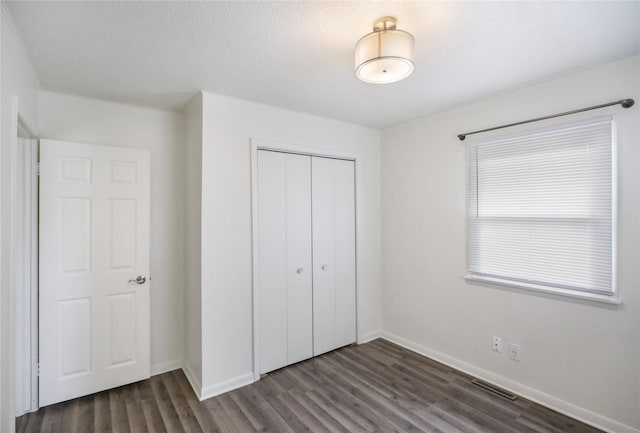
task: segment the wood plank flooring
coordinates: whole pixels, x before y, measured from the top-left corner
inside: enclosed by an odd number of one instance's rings
[[[377,340],[363,345],[344,348],[274,372],[256,383],[199,403],[181,370],[155,376],[148,380],[43,408],[36,412],[17,418],[17,433],[108,433],[201,432],[205,433],[260,432],[290,433],[307,432],[387,432],[410,433],[423,432],[456,433],[594,433],[598,430],[521,398],[513,402],[494,395],[470,383],[470,377],[384,340]]]

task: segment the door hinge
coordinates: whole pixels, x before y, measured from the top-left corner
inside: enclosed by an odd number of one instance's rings
[[[40,176],[41,172],[40,162],[37,162],[35,165],[36,175],[39,176]]]
[[[40,363],[37,363],[36,368],[36,374],[39,378],[40,374]]]

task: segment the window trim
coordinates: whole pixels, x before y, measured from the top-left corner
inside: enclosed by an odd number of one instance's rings
[[[527,290],[535,292],[556,295],[571,298],[580,299],[608,304],[618,305],[622,304],[622,300],[617,295],[618,292],[615,292],[610,295],[605,295],[596,293],[558,288],[550,286],[545,286],[503,279],[472,274],[467,273],[464,278],[468,282],[478,282],[507,287]]]
[[[590,301],[617,306],[623,303],[619,295],[618,280],[618,258],[618,165],[617,116],[612,111],[599,116],[580,116],[572,122],[553,120],[544,123],[537,128],[531,125],[524,127],[517,127],[509,133],[493,133],[483,139],[478,136],[466,143],[465,161],[467,181],[465,185],[468,184],[469,169],[468,162],[469,147],[509,139],[515,137],[588,124],[606,120],[611,122],[611,163],[612,167],[611,192],[612,196],[611,205],[612,214],[611,229],[612,242],[611,249],[611,259],[612,271],[611,292],[607,294],[537,284],[473,273],[469,273],[469,242],[468,225],[469,205],[468,194],[465,198],[465,256],[465,271],[464,280],[468,283],[479,283],[489,286],[518,289],[542,294],[555,295],[566,298]]]

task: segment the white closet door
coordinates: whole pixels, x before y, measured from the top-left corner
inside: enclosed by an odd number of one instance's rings
[[[287,194],[287,230],[286,234],[287,242],[287,320],[288,350],[287,363],[292,364],[313,356],[312,313],[312,258],[311,183],[311,160],[309,156],[286,154]]]
[[[260,150],[258,154],[258,279],[260,358],[260,372],[265,373],[312,356],[312,295],[311,262],[311,160],[307,156]]]
[[[342,346],[350,344],[356,341],[355,292],[355,206],[354,161],[312,157],[313,260],[313,313],[314,355],[318,355]]]

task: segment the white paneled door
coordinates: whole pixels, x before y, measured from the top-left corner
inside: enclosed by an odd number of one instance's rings
[[[40,247],[39,348],[40,380],[39,405],[43,406],[148,378],[150,373],[149,306],[149,219],[150,169],[149,152],[145,150],[48,140],[41,140],[40,185]]]
[[[355,255],[355,186],[353,161],[316,157],[312,157],[313,235],[313,304],[314,356],[356,342],[356,278]]]

